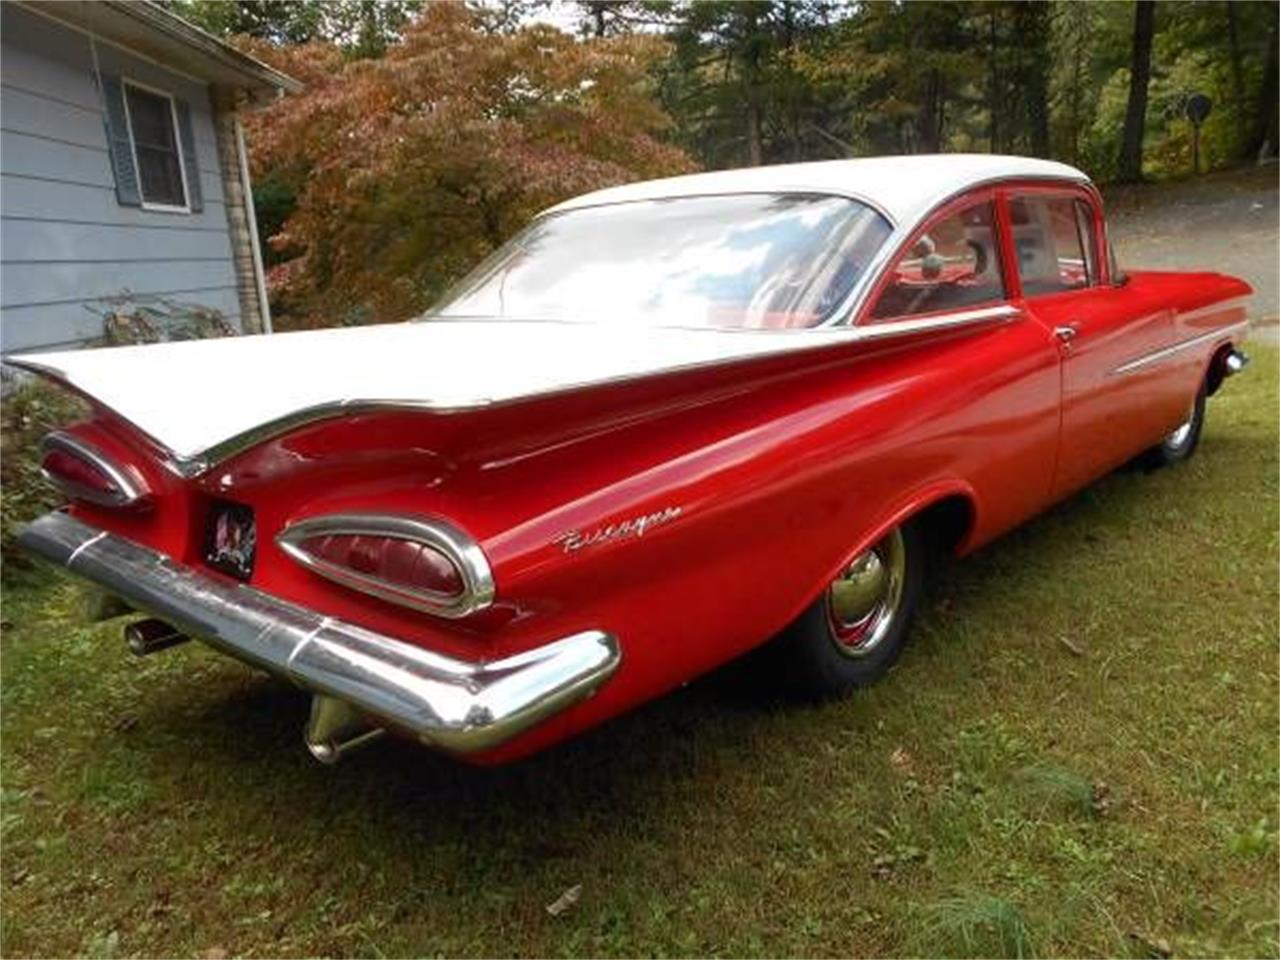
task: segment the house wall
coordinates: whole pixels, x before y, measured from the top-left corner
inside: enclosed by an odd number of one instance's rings
[[[189,102],[204,201],[203,211],[189,214],[150,211],[117,203],[89,36],[9,3],[0,3],[0,348],[4,353],[75,346],[102,336],[102,318],[87,308],[102,298],[133,292],[216,309],[239,328],[241,313],[209,87],[99,41],[95,45],[100,69],[167,91]]]

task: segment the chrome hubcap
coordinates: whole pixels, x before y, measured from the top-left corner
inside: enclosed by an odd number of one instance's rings
[[[902,594],[906,563],[905,549],[901,533],[897,528],[869,550],[857,556],[827,590],[827,612],[832,635],[838,650],[848,656],[865,656],[874,650],[888,634],[896,618]]]
[[[1172,449],[1180,448],[1186,443],[1192,432],[1196,413],[1196,406],[1194,401],[1187,419],[1166,437],[1165,444]]]

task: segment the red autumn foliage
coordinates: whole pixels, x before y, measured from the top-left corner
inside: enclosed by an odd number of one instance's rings
[[[541,209],[571,195],[606,185],[693,170],[689,156],[660,139],[670,122],[651,96],[650,67],[665,51],[664,40],[637,35],[582,42],[547,25],[532,25],[510,34],[486,33],[463,4],[435,3],[407,28],[402,41],[380,59],[348,61],[328,43],[278,47],[244,38],[243,47],[307,84],[305,90],[253,114],[247,124],[255,178],[270,175],[289,184],[296,193],[296,207],[270,244],[291,259],[272,271],[273,294],[296,324],[328,324],[359,319],[395,320],[423,310],[452,282]]]

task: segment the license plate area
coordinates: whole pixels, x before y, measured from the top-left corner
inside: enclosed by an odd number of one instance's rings
[[[253,571],[256,549],[256,532],[253,510],[249,506],[228,501],[214,501],[210,508],[206,524],[204,547],[204,561],[210,567],[242,580],[249,580]]]

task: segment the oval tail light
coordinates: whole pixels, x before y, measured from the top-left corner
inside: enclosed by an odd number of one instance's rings
[[[490,565],[476,542],[452,525],[439,519],[377,514],[335,514],[306,519],[290,525],[275,538],[281,549],[302,566],[337,583],[393,603],[450,618],[464,617],[490,605],[495,591]]]
[[[72,499],[104,507],[120,509],[138,509],[149,505],[150,493],[145,483],[136,471],[119,465],[92,444],[59,431],[44,438],[41,471],[44,477]]]

